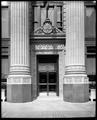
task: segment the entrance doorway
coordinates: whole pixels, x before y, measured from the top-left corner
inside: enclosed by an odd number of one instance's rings
[[[38,95],[43,94],[43,93],[48,96],[53,95],[57,95],[58,97],[59,93],[59,86],[58,82],[59,84],[58,77],[58,55],[37,55],[37,63],[38,67],[37,71],[38,69],[37,75],[38,73],[38,79],[37,77],[38,81]]]

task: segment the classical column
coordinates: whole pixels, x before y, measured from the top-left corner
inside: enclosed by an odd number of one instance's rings
[[[7,81],[7,101],[12,102],[24,102],[31,101],[31,78],[30,73],[29,56],[29,24],[28,26],[29,20],[29,7],[28,9],[29,3],[25,1],[26,2],[10,2],[10,39],[11,37],[10,44],[10,72]]]
[[[84,2],[82,1],[69,1],[65,2],[62,3],[64,3],[63,8],[63,21],[64,19],[63,25],[64,23],[64,30],[66,25],[66,53],[65,66],[65,74],[64,79],[63,92],[64,99],[65,101],[76,102],[84,102],[89,100],[89,89],[88,78],[86,74],[85,63],[85,39],[84,32],[85,34],[84,27]]]

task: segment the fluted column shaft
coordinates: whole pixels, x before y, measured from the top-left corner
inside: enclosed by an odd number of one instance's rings
[[[65,65],[64,87],[64,97],[67,101],[82,102],[86,101],[88,100],[88,79],[86,74],[85,61],[85,38],[84,33],[85,35],[84,26],[84,2],[82,1],[65,1],[67,2],[63,2],[63,15],[64,13],[63,21],[64,31],[66,28],[66,50]],[[66,90],[67,92],[67,88],[70,92],[67,96]],[[78,90],[77,86],[79,86],[80,84],[80,88]],[[71,88],[68,89],[67,86]],[[86,93],[83,92],[87,91]],[[86,99],[85,97],[86,94]],[[85,88],[86,86],[86,90]],[[70,97],[71,95],[71,99]]]
[[[66,74],[69,74],[71,71],[71,74],[75,72],[75,73],[77,72],[82,73],[83,71],[83,75],[84,74],[86,70],[85,69],[85,45],[84,38],[85,40],[84,31],[84,2],[80,1],[68,1],[66,4],[66,71],[67,69]]]
[[[64,7],[63,12],[64,16],[63,20],[66,21],[62,23],[64,23],[64,27],[66,30],[66,57],[65,62],[66,72],[65,74],[67,75],[74,74],[78,73],[76,74],[81,74],[86,75],[85,62],[85,38],[84,33],[85,35],[84,26],[84,2],[80,1],[67,1],[69,2],[64,2],[63,9]]]
[[[84,60],[85,56],[84,52],[85,54],[84,49],[85,48],[84,45],[85,45],[84,42],[84,6],[83,2],[79,2],[75,1],[76,2],[72,1],[74,2],[69,2],[67,3],[66,12],[66,40],[67,38],[66,45],[66,63],[67,67],[69,65],[85,65],[85,61]]]
[[[10,74],[16,74],[17,71],[17,74],[28,74],[29,72],[29,39],[28,22],[28,2],[11,2],[11,8],[10,6],[11,12],[11,36],[10,57]]]

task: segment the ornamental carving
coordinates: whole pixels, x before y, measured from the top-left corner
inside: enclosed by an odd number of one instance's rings
[[[52,25],[51,21],[47,18],[43,24],[44,25],[38,28],[34,31],[34,35],[45,35],[45,34],[47,35],[50,34],[48,35],[52,34],[50,35],[57,34],[55,35],[59,34],[63,34],[64,36],[64,33],[56,27],[52,26]]]
[[[45,22],[43,24],[43,32],[46,34],[50,34],[53,30],[52,24],[48,18],[47,18]]]
[[[63,50],[64,49],[64,45],[62,44],[58,45],[46,44],[38,44],[40,45],[35,45],[35,50]]]

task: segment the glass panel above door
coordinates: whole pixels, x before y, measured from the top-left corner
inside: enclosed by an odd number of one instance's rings
[[[41,71],[56,71],[56,64],[54,63],[39,63],[39,67],[38,70]]]

